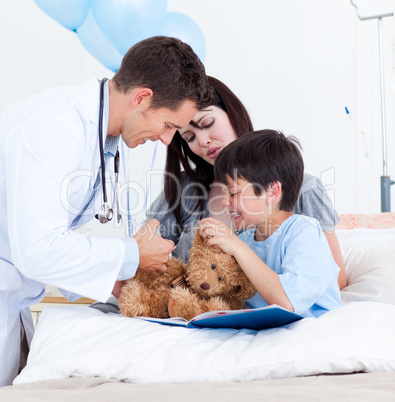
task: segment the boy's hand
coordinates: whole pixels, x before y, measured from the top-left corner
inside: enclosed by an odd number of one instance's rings
[[[230,255],[234,255],[237,249],[238,245],[241,240],[227,226],[220,221],[211,217],[203,219],[199,222],[199,227],[200,233],[205,240],[208,245],[217,245],[226,253]]]

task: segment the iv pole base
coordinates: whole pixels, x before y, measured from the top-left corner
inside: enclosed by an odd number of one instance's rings
[[[381,176],[381,212],[391,212],[391,185],[395,184],[395,181],[392,181],[389,176]]]

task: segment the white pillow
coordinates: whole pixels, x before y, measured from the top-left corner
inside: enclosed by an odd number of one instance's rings
[[[378,229],[368,228],[357,228],[353,229],[336,229],[336,234],[338,238],[341,248],[352,246],[363,246],[386,245],[391,245],[395,248],[395,228]]]
[[[395,371],[395,305],[367,302],[349,303],[318,318],[306,318],[284,327],[260,331],[223,329],[191,329],[180,327],[173,327],[115,315],[105,314],[85,306],[46,307],[42,314],[32,343],[27,365],[15,380],[14,384],[73,376],[94,376],[110,378],[128,382],[189,382],[212,381],[244,381],[271,378],[280,378],[327,373],[347,373],[359,371],[378,372]]]
[[[395,304],[395,244],[383,246],[353,246],[345,248],[342,251],[344,261],[348,280],[348,286],[342,290],[341,294],[342,302],[345,303],[353,301],[372,301]]]

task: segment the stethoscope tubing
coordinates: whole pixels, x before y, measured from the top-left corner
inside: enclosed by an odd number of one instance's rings
[[[104,100],[104,85],[108,78],[103,78],[100,84],[99,120],[98,128],[99,140],[100,160],[101,164],[102,187],[103,195],[103,204],[100,209],[99,213],[95,216],[102,224],[106,223],[112,220],[114,213],[113,209],[114,207],[114,202],[117,209],[117,220],[119,224],[121,217],[119,210],[119,199],[118,190],[119,183],[118,179],[119,173],[119,152],[118,148],[114,158],[114,162],[115,184],[113,202],[113,208],[110,208],[107,203],[107,195],[105,175],[105,161],[104,157],[103,136],[103,122]]]
[[[104,98],[104,85],[108,78],[103,78],[100,85],[100,97],[99,120],[98,130],[99,134],[99,145],[101,165],[102,182],[103,194],[103,202],[107,204],[107,196],[105,176],[105,163],[104,159],[103,136],[103,120]]]

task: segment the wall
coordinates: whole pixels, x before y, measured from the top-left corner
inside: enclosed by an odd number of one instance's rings
[[[246,105],[253,119],[255,128],[275,128],[298,137],[303,145],[306,171],[322,178],[324,184],[335,201],[336,209],[341,213],[380,212],[380,177],[383,171],[382,162],[377,20],[360,22],[349,1],[343,0],[194,0],[169,0],[169,10],[182,12],[192,17],[200,26],[205,36],[207,49],[205,61],[207,72],[228,84]],[[0,48],[2,57],[0,68],[2,79],[2,95],[0,99],[0,111],[16,101],[46,88],[57,86],[79,84],[93,77],[112,76],[110,72],[86,52],[73,33],[65,29],[42,12],[32,0],[21,0],[3,5]],[[394,33],[394,18],[383,19],[388,149],[388,174],[395,180],[395,93],[391,92],[392,40]],[[128,172],[126,178],[144,189],[147,183],[146,170],[150,170],[155,144],[150,143],[131,151],[127,155]],[[372,9],[362,9],[370,13],[395,10],[395,1],[378,0]],[[153,169],[159,171],[163,170],[165,147],[159,144]],[[160,175],[155,175],[150,186],[152,197],[159,192],[161,184]],[[100,235],[104,235],[104,228],[95,223],[90,228]],[[139,222],[144,218],[143,210],[133,215]],[[124,236],[124,227],[112,232],[117,236]],[[395,190],[392,188],[392,210],[395,211]],[[351,112],[348,116],[345,107]]]

